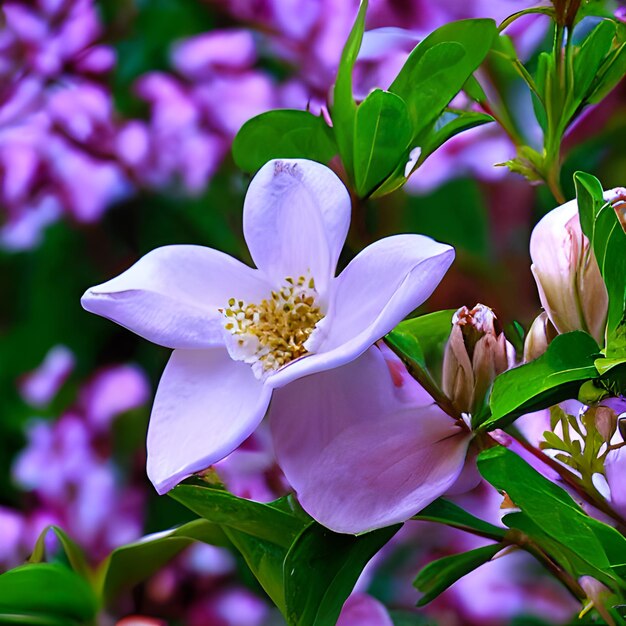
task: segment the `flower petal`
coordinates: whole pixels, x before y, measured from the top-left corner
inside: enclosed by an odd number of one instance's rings
[[[337,370],[308,377],[275,392],[270,414],[270,421],[278,460],[288,480],[294,487],[305,510],[321,523],[336,532],[359,533],[406,520],[451,487],[462,470],[471,435],[460,430],[453,420],[435,405],[402,407],[393,395],[391,374],[374,347],[356,361]]]
[[[328,283],[334,275],[336,264],[348,231],[351,209],[349,194],[340,179],[328,168],[316,162],[299,159],[272,160],[264,165],[251,182],[244,204],[244,234],[255,264],[276,284],[281,284],[287,276],[295,277],[309,273],[314,277],[318,291],[323,295]]]
[[[454,249],[424,236],[407,234],[389,237],[378,241],[364,249],[346,268],[331,286],[333,292],[329,312],[318,324],[313,337],[317,334],[315,353],[292,362],[267,379],[268,384],[276,388],[303,376],[343,365],[357,357],[376,341],[393,329],[397,324],[429,297],[441,280],[454,259]]]
[[[159,493],[165,493],[186,477],[222,459],[240,445],[256,428],[264,417],[272,391],[255,378],[249,365],[231,360],[223,347],[207,350],[175,350],[163,374],[157,391],[149,425],[147,443],[148,456],[147,467],[148,476]]]
[[[268,296],[270,288],[260,273],[225,254],[209,248],[191,245],[173,245],[155,249],[143,257],[125,272],[103,284],[90,288],[81,299],[82,306],[87,310],[112,320],[154,343],[173,348],[204,348],[223,344],[223,330],[218,307],[225,306],[231,296],[256,302]]]
[[[361,593],[353,593],[348,598],[344,604],[336,626],[393,626],[393,622],[386,609],[383,604],[371,596]]]

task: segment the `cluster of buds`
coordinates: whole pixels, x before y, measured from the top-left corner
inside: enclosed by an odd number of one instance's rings
[[[492,309],[482,304],[478,304],[473,308],[462,307],[455,312],[452,321],[452,330],[444,354],[442,384],[443,390],[450,400],[455,409],[462,413],[476,415],[484,406],[489,391],[496,376],[514,365],[515,357],[515,349],[507,340]]]

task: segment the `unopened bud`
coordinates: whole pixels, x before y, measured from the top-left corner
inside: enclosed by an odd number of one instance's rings
[[[496,376],[514,364],[514,350],[499,327],[496,317],[491,308],[478,303],[472,310],[463,307],[456,311],[452,319],[453,327],[444,354],[442,385],[445,393],[459,412],[474,414],[483,406],[488,392]]]
[[[560,334],[580,329],[589,332],[600,344],[603,339],[608,303],[608,295],[596,260],[587,238],[581,231],[577,202],[573,200],[556,208],[543,217],[533,230],[530,241],[531,269],[536,281],[542,305],[550,320]],[[618,202],[626,196],[626,190],[621,187],[605,192],[604,198],[610,202]]]
[[[556,330],[545,311],[543,311],[534,320],[525,338],[524,345],[524,352],[523,357],[525,362],[531,361],[539,357],[546,351],[549,344],[552,340],[558,334]]]
[[[611,408],[601,405],[587,409],[583,417],[586,427],[594,426],[597,431],[605,442],[610,442],[616,431],[617,425],[617,415]]]

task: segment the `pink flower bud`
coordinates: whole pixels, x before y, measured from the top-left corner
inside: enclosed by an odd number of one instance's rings
[[[462,306],[453,316],[453,326],[444,355],[442,384],[444,393],[449,397],[457,410],[463,413],[474,413],[481,408],[495,377],[513,365],[514,361],[514,350],[499,327],[496,317],[491,308],[478,303],[472,310]]]
[[[549,344],[558,333],[548,317],[547,313],[543,311],[534,320],[526,336],[524,343],[524,361],[529,362],[541,356],[546,350]]]
[[[560,334],[575,330],[587,330],[597,341],[602,342],[607,312],[608,298],[598,265],[588,240],[582,232],[579,219],[577,202],[573,200],[552,210],[534,228],[530,241],[531,269],[536,281],[541,302],[550,320]],[[626,192],[622,187],[605,192],[605,200],[613,201],[623,197]]]

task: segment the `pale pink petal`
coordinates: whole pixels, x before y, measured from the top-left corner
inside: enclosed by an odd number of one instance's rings
[[[462,470],[471,435],[461,430],[454,421],[435,405],[399,408],[399,403],[392,397],[393,381],[384,360],[374,347],[358,360],[337,370],[307,377],[275,392],[270,418],[278,461],[306,511],[321,523],[336,532],[359,533],[406,520],[442,494],[453,485]]]
[[[287,276],[295,277],[310,274],[314,277],[318,291],[324,294],[331,279],[349,227],[351,207],[348,191],[340,180],[330,169],[316,162],[296,159],[271,161],[264,165],[251,182],[244,204],[244,234],[254,262],[275,284],[282,284]]]
[[[148,453],[147,468],[148,476],[159,493],[165,493],[190,474],[204,469],[223,458],[240,445],[256,428],[265,414],[272,392],[255,378],[249,365],[232,360],[223,348],[215,348],[208,350],[175,350],[163,374],[156,395],[148,430],[147,447]]]
[[[186,245],[173,245],[155,249],[143,257],[124,273],[107,282],[87,290],[81,301],[84,309],[112,320],[154,343],[175,348],[204,348],[223,344],[222,320],[217,308],[228,305],[229,298],[234,297],[257,302],[267,296],[269,288],[261,274],[222,252],[200,246]]]
[[[336,626],[393,626],[393,622],[386,609],[382,603],[367,594],[359,593],[353,593],[345,602],[338,620]]]
[[[454,249],[422,235],[405,234],[385,238],[369,246],[358,255],[331,285],[331,300],[328,315],[319,322],[310,342],[312,354],[291,363],[267,379],[268,383],[277,388],[306,375],[343,365],[361,354],[376,341],[388,333],[401,321],[429,297],[441,280],[454,259]]]
[[[610,489],[610,496],[611,504],[616,511],[622,515],[626,513],[626,481],[624,480],[626,476],[626,448],[623,447],[616,450],[610,451],[606,458],[605,465],[606,477],[608,485]]]

